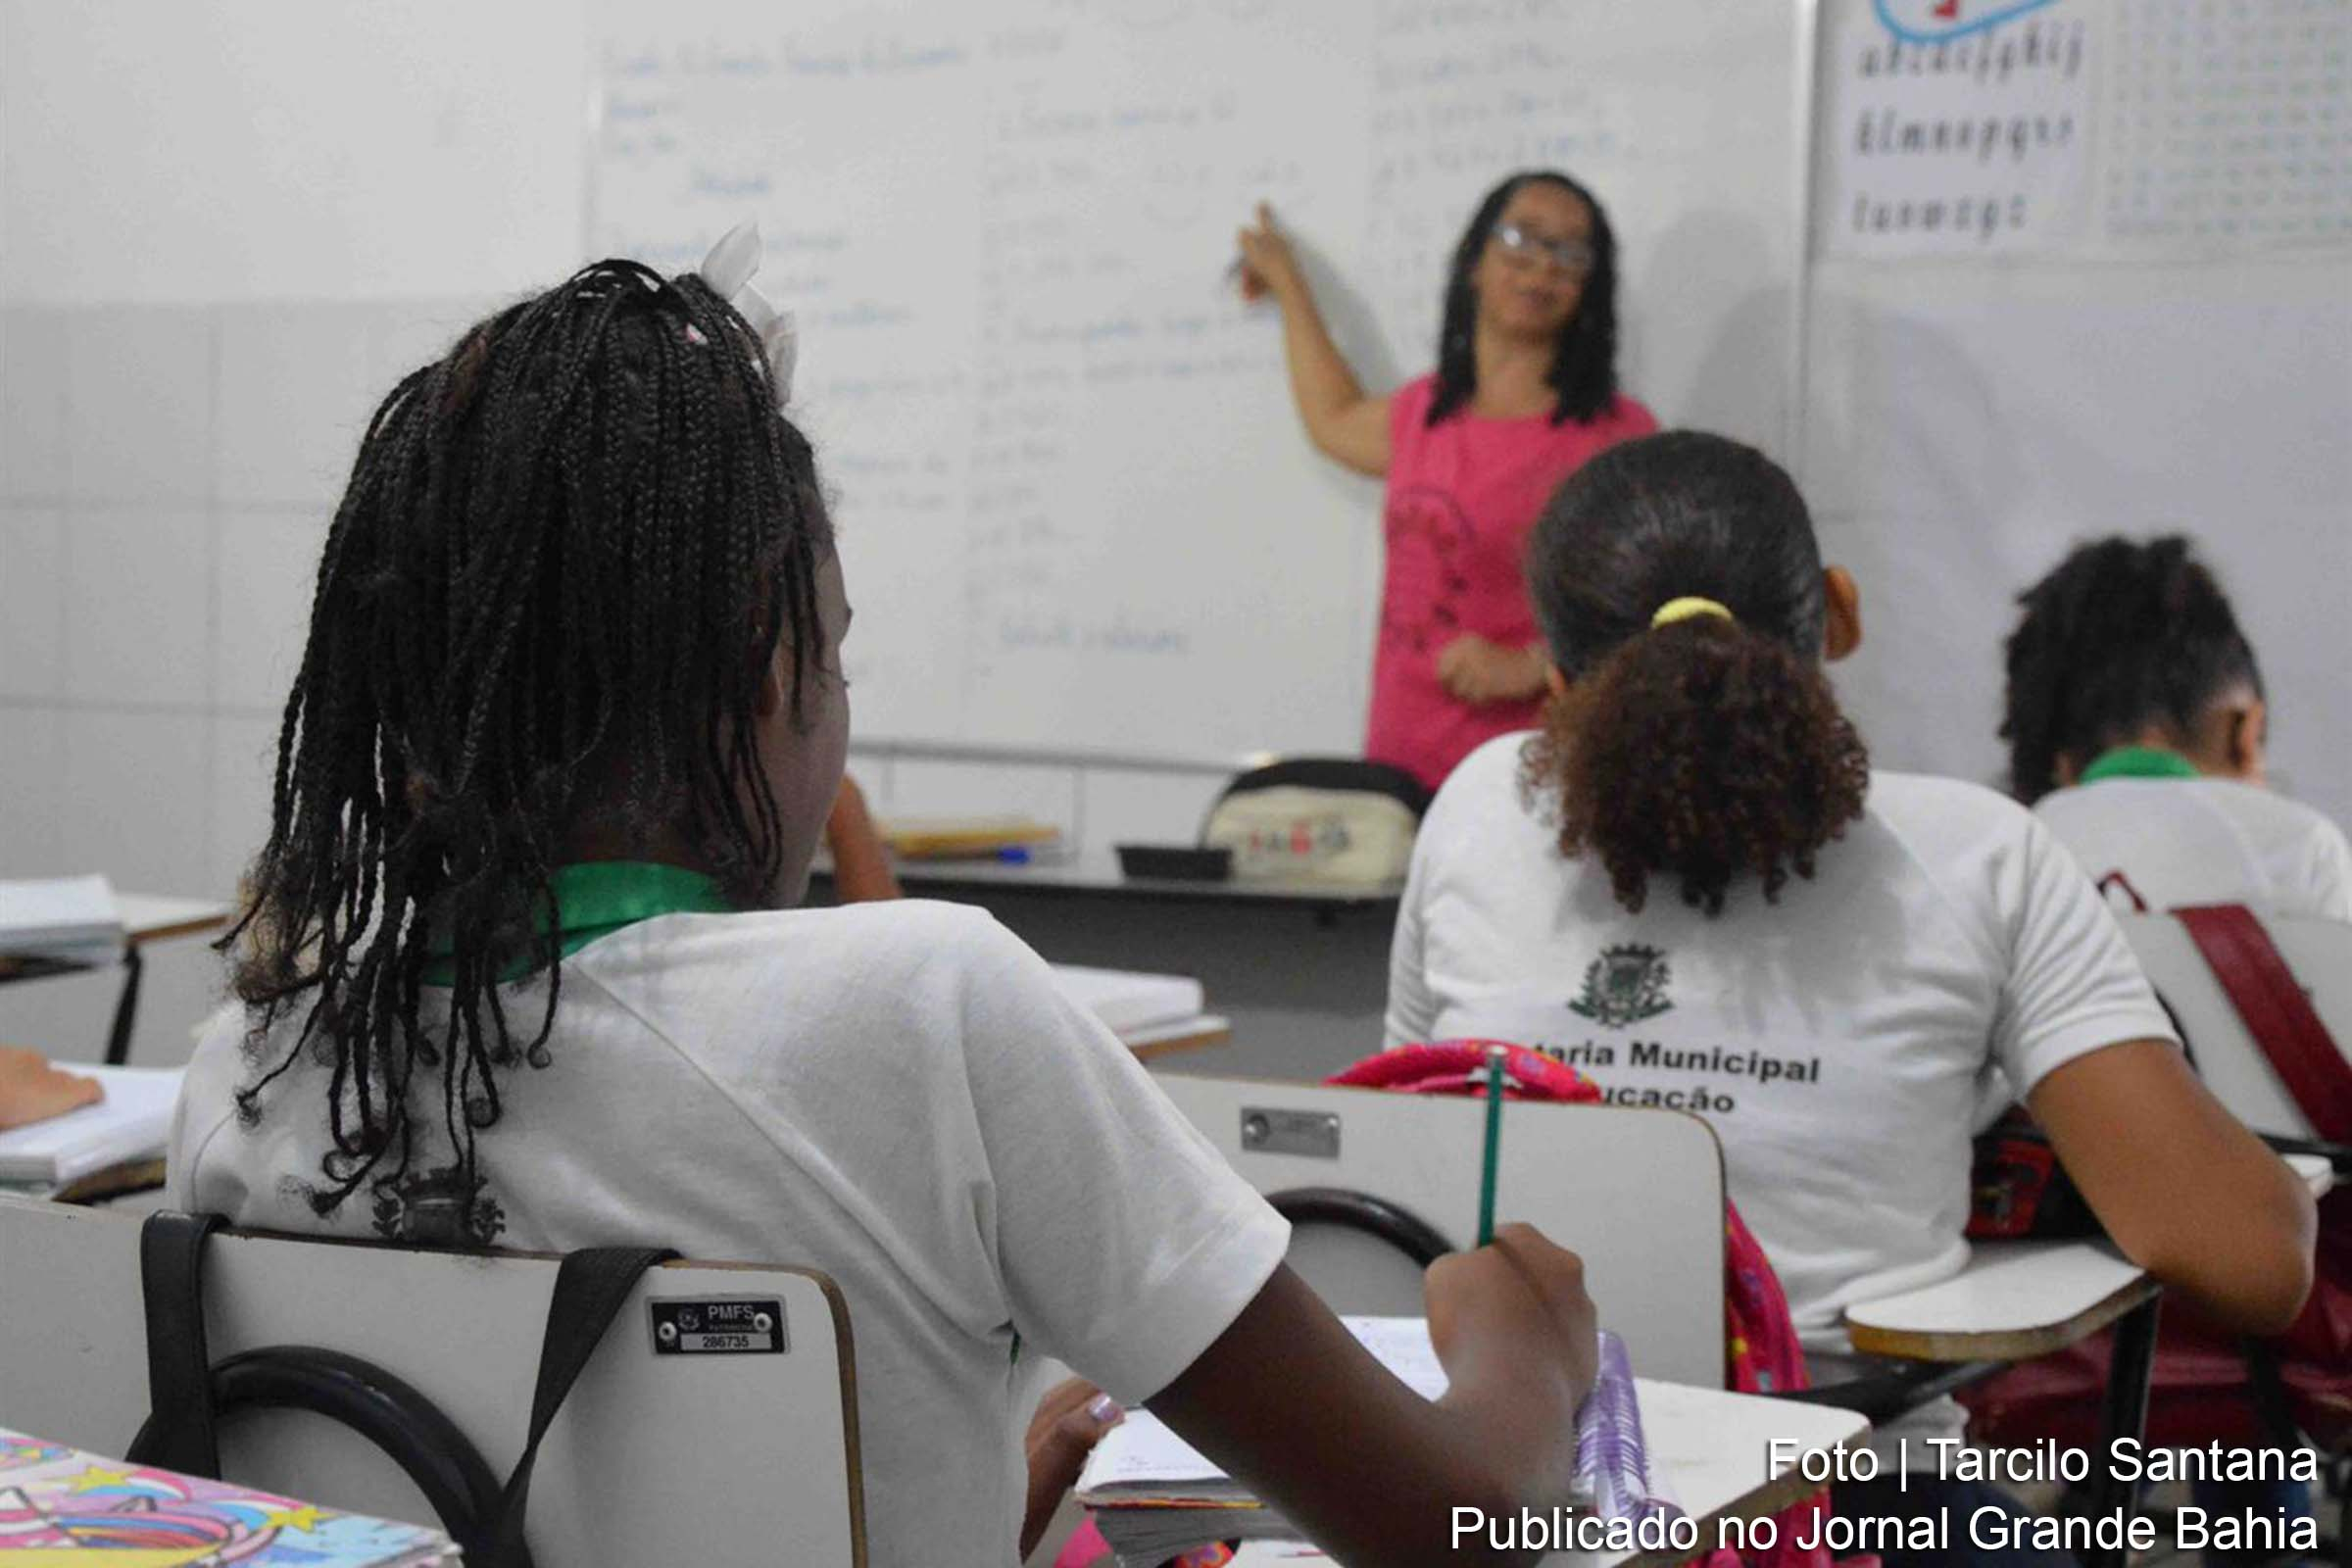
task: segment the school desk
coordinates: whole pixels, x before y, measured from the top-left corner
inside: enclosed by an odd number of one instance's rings
[[[107,1065],[122,1065],[128,1059],[144,964],[142,950],[149,944],[209,933],[226,925],[234,912],[228,905],[216,901],[123,892],[115,899],[124,927],[123,981],[110,1028],[104,1060]],[[85,962],[48,957],[14,956],[0,953],[0,983],[79,972],[95,966]]]
[[[1191,1053],[1174,1070],[1239,1072],[1273,1078],[1317,1080],[1380,1050],[1392,937],[1401,881],[1362,890],[1300,882],[1130,880],[1121,876],[1113,851],[1102,849],[1016,864],[986,860],[898,860],[894,868],[906,895],[979,905],[1054,962],[1189,974],[1201,980],[1212,1005],[1231,1022],[1232,1050]],[[811,903],[832,901],[830,875],[821,865],[812,877]]]
[[[1831,1406],[1809,1405],[1637,1378],[1636,1385],[1653,1478],[1661,1477],[1684,1509],[1698,1521],[1701,1547],[1714,1545],[1718,1520],[1761,1518],[1790,1506],[1820,1489],[1792,1469],[1776,1478],[1769,1467],[1769,1446],[1775,1439],[1792,1441],[1800,1451],[1828,1451],[1858,1444],[1870,1427],[1860,1414]],[[1260,1542],[1244,1546],[1232,1568],[1282,1568],[1286,1565],[1328,1561],[1310,1546]],[[1543,1559],[1546,1562],[1664,1568],[1683,1559],[1674,1555],[1592,1555],[1561,1553]]]
[[[1950,1280],[1847,1307],[1844,1320],[1855,1348],[1860,1353],[1936,1362],[2015,1361],[2062,1350],[2120,1319],[2159,1294],[2157,1283],[2103,1240],[1987,1242],[1974,1246],[1967,1268]],[[2317,1197],[2328,1190],[2333,1174],[2325,1157],[2293,1153],[2283,1158]]]
[[[2106,1441],[2143,1435],[2157,1332],[2158,1283],[2104,1240],[1978,1243],[1961,1274],[1943,1282],[1847,1307],[1844,1318],[1854,1348],[1861,1353],[1955,1367],[1954,1386],[1974,1380],[1974,1368],[2025,1360],[2065,1348],[2112,1325],[2116,1332],[2104,1411]],[[2137,1506],[2133,1488],[2101,1469],[2092,1483],[2090,1507],[2095,1514],[2124,1513]],[[2283,1156],[2317,1197],[2332,1183],[2332,1169],[2326,1158],[2301,1154]],[[2123,1553],[2093,1552],[2085,1568],[2123,1568]]]

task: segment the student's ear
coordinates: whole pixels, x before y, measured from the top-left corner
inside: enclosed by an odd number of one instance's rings
[[[1544,682],[1549,697],[1553,700],[1565,699],[1570,682],[1556,662],[1546,659],[1544,662]]]
[[[1844,567],[1833,565],[1824,571],[1826,611],[1824,657],[1826,661],[1835,662],[1848,657],[1860,646],[1862,639],[1862,622],[1858,584]]]
[[[785,647],[785,640],[779,636],[776,650],[761,667],[754,699],[754,717],[760,719],[770,719],[786,710],[789,702],[791,683],[790,656]]]
[[[2242,705],[2233,705],[2229,711],[2224,739],[2224,753],[2230,774],[2247,783],[2258,785],[2266,783],[2267,740],[2267,707],[2263,699],[2251,696]]]

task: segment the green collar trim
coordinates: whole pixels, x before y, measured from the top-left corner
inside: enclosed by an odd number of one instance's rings
[[[2199,776],[2196,767],[2180,754],[2166,749],[2143,746],[2125,746],[2108,751],[2095,760],[2079,777],[2078,784],[2087,784],[2109,778],[2144,778],[2192,779]]]
[[[668,913],[722,913],[734,911],[715,879],[702,873],[663,863],[616,860],[578,862],[560,867],[550,876],[561,954],[567,957],[598,939],[639,921]],[[454,943],[446,931],[433,935],[424,978],[428,983],[444,985],[455,983]],[[520,979],[528,967],[518,967],[501,978]]]

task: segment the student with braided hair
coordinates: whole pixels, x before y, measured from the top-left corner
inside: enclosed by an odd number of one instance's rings
[[[2118,1246],[2230,1323],[2272,1331],[2293,1318],[2311,1283],[2314,1209],[2302,1183],[2200,1087],[2108,909],[2045,828],[2017,804],[1971,784],[1873,770],[1821,667],[1860,643],[1859,599],[1850,575],[1823,564],[1805,505],[1787,474],[1758,452],[1716,436],[1678,431],[1612,446],[1565,481],[1535,525],[1526,573],[1552,664],[1545,728],[1491,740],[1452,773],[1423,820],[1397,920],[1387,1023],[1388,1043],[1500,1038],[1548,1051],[1589,1075],[1615,1103],[1682,1108],[1705,1117],[1722,1141],[1729,1192],[1780,1276],[1816,1385],[1860,1375],[1839,1320],[1845,1305],[1950,1278],[1965,1265],[1971,1121],[1985,1075],[2005,1069]],[[1876,1519],[2009,1502],[1959,1482],[1900,1488],[1887,1479],[1838,1490],[1838,1513]],[[1902,1426],[1903,1436],[1958,1436],[1960,1412],[1946,1399]]]
[[[2095,879],[2121,872],[2121,893],[2159,907],[2232,902],[2277,914],[2352,921],[2352,844],[2327,816],[2266,788],[2267,701],[2256,658],[2221,586],[2181,535],[2140,541],[2116,536],[2080,546],[2019,599],[2025,612],[2006,644],[2006,708],[2000,733],[2010,746],[2012,787]]]
[[[1016,1440],[1016,1341],[1152,1409],[1351,1564],[1421,1564],[1445,1554],[1454,1503],[1504,1516],[1562,1503],[1574,1487],[1574,1408],[1594,1375],[1594,1323],[1577,1260],[1522,1226],[1429,1272],[1431,1327],[1453,1386],[1432,1404],[1384,1372],[1283,1263],[1288,1228],[1184,1121],[1108,1031],[1062,1000],[1043,961],[979,909],[911,900],[795,909],[841,780],[849,719],[838,648],[851,616],[811,448],[787,416],[760,330],[711,283],[607,261],[488,318],[396,387],[371,418],[321,555],[307,643],[282,725],[269,832],[234,937],[236,1003],[214,1020],[191,1064],[170,1143],[171,1201],[271,1230],[545,1250],[647,1242],[705,1258],[805,1262],[840,1283],[854,1320],[871,1563],[1014,1563],[1069,1483],[1085,1442]]]

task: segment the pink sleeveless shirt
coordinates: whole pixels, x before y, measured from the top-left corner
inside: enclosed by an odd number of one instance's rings
[[[1606,446],[1656,430],[1656,421],[1642,404],[1621,396],[1593,421],[1552,424],[1547,414],[1520,418],[1485,418],[1459,411],[1432,428],[1425,423],[1436,381],[1427,375],[1398,388],[1391,403],[1391,452],[1385,507],[1386,571],[1365,749],[1367,758],[1405,768],[1434,790],[1460,760],[1486,740],[1538,723],[1540,703],[1533,700],[1474,708],[1446,694],[1437,678],[1437,656],[1453,639],[1471,633],[1510,648],[1535,643],[1540,635],[1522,577],[1522,550],[1542,508],[1566,476]]]

